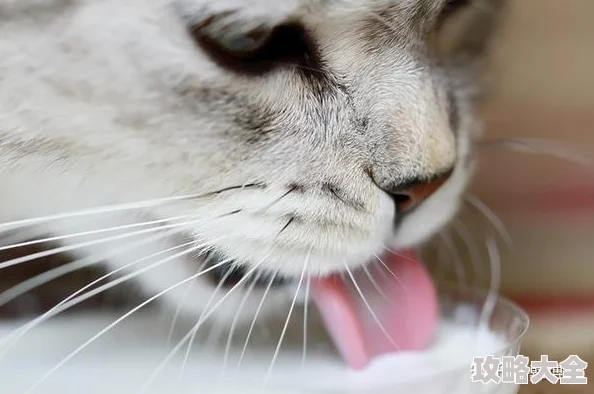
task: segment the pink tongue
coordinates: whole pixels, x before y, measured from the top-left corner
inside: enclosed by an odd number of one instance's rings
[[[374,267],[368,268],[368,273],[373,277],[374,283],[365,272],[355,274],[354,278],[365,300],[365,302],[348,274],[312,279],[311,286],[311,294],[322,316],[328,331],[345,361],[354,369],[364,368],[373,358],[383,354],[406,350],[420,350],[428,346],[438,321],[437,295],[431,279],[423,266],[412,253],[387,254],[382,259],[391,273],[383,266]]]

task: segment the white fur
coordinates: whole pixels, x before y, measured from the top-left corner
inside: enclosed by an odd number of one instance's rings
[[[0,221],[9,221],[103,206],[183,195],[198,195],[230,186],[261,182],[267,188],[249,188],[142,209],[42,223],[41,231],[58,235],[194,214],[197,222],[185,226],[183,234],[201,242],[216,241],[216,248],[250,267],[262,260],[262,269],[298,278],[309,253],[308,274],[315,275],[362,265],[389,245],[396,248],[419,244],[447,222],[455,213],[470,172],[466,163],[474,127],[464,92],[456,90],[462,117],[456,137],[448,122],[446,88],[453,83],[447,72],[415,55],[409,47],[419,37],[404,28],[416,1],[401,3],[401,13],[386,21],[394,31],[393,44],[376,43],[361,36],[377,9],[391,2],[239,0],[82,0],[64,1],[0,0]],[[349,89],[350,97],[338,91],[319,101],[290,67],[259,77],[239,76],[217,66],[189,38],[185,24],[227,9],[238,9],[234,18],[247,25],[261,21],[273,25],[294,15],[310,30],[332,75]],[[392,225],[395,213],[393,201],[369,179],[363,168],[370,165],[380,180],[400,180],[436,174],[454,165],[456,170],[446,185],[404,221],[395,234]],[[192,258],[178,258],[139,277],[139,282],[149,294],[157,293],[194,273],[199,263]],[[249,116],[255,107],[273,114],[266,140],[250,146],[246,133],[233,119]],[[202,277],[185,300],[182,291],[171,292],[166,299],[174,306],[183,302],[184,311],[192,316],[202,311],[214,288]],[[173,237],[111,256],[105,262],[114,269],[180,243],[182,238]],[[104,244],[99,243],[76,251],[79,255],[103,255],[146,236],[142,235]],[[320,189],[322,182],[334,183],[348,197],[362,202],[363,210],[353,209]],[[215,315],[221,318],[233,317],[244,292],[236,291]],[[283,289],[271,295],[267,310],[286,302],[288,294]],[[364,135],[354,128],[354,119],[367,117],[368,126]],[[260,297],[249,297],[244,315],[251,317]],[[305,185],[305,191],[290,193],[280,200],[291,184]],[[277,235],[293,214],[300,218]],[[71,246],[94,238],[66,240]],[[144,266],[159,260],[162,256],[142,262]],[[220,217],[241,208],[242,213]],[[434,11],[444,2],[434,0]]]

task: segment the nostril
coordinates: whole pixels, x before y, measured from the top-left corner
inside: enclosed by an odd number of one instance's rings
[[[414,209],[425,201],[437,191],[451,176],[451,171],[435,177],[429,180],[425,180],[417,179],[402,183],[398,187],[388,188],[384,189],[392,198],[399,213],[405,213]]]
[[[401,212],[405,212],[411,209],[414,205],[414,201],[411,197],[410,195],[403,193],[398,193],[396,194],[392,194],[391,196],[396,206],[399,213]]]

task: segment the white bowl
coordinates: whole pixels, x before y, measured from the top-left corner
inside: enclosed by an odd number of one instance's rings
[[[241,366],[237,368],[239,355],[245,340],[245,332],[238,333],[226,361],[227,368],[223,369],[226,338],[224,334],[220,345],[205,346],[195,345],[181,376],[180,371],[186,347],[163,367],[143,393],[148,394],[186,394],[207,393],[242,394],[256,393],[295,394],[323,393],[358,394],[410,393],[419,394],[512,394],[517,392],[517,385],[473,383],[471,377],[472,358],[476,356],[515,356],[519,354],[520,344],[529,324],[527,315],[511,302],[498,297],[488,321],[489,335],[480,337],[477,326],[487,296],[479,291],[454,288],[440,289],[442,322],[434,347],[428,351],[396,355],[377,360],[364,371],[356,372],[346,369],[329,342],[316,314],[310,312],[306,361],[302,370],[302,314],[295,315],[269,379],[266,379],[282,320],[270,323],[271,333],[258,331],[246,352]],[[27,389],[41,382],[32,393],[47,394],[130,394],[137,393],[173,347],[166,342],[171,317],[153,312],[131,317],[86,348],[41,381],[42,377],[75,349],[117,318],[112,315],[72,316],[51,320],[30,331],[4,353],[0,348],[0,393],[23,394]],[[0,338],[20,326],[24,322],[0,323]]]

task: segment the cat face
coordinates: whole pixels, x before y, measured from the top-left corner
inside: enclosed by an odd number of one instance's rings
[[[25,1],[0,0],[0,160],[4,165],[0,180],[21,190],[3,202],[24,216],[90,206],[181,196],[176,202],[143,207],[140,216],[152,221],[183,222],[180,233],[151,247],[164,250],[189,239],[202,246],[197,256],[173,256],[167,264],[143,275],[138,281],[152,293],[193,275],[203,263],[212,268],[184,298],[184,308],[194,314],[205,309],[206,299],[222,297],[212,293],[218,280],[227,286],[247,272],[259,277],[254,295],[271,274],[276,278],[270,305],[286,302],[284,284],[299,276],[306,261],[308,275],[321,275],[363,265],[386,248],[399,249],[420,243],[440,229],[455,213],[472,168],[470,146],[476,132],[470,93],[476,62],[483,50],[501,1],[390,0],[169,0]],[[70,227],[55,223],[48,231],[64,233],[75,228],[94,229],[138,220],[138,214],[112,213],[108,219],[86,219]],[[104,258],[116,268],[140,256],[145,249]],[[29,203],[21,196],[41,189],[46,199]],[[217,317],[235,316],[235,308],[218,308]],[[257,305],[256,298],[247,300],[246,315]],[[229,301],[244,298],[240,289]],[[181,303],[180,295],[170,295],[172,302]],[[93,253],[106,252],[95,246]]]

